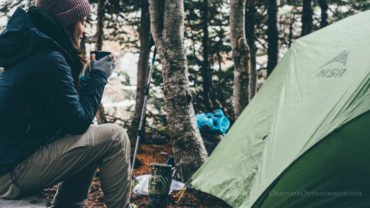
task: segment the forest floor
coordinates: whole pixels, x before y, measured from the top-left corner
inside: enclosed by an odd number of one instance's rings
[[[170,195],[169,200],[168,208],[178,207],[179,208],[228,208],[229,206],[223,201],[212,196],[198,191],[192,190],[187,189],[187,190],[180,200],[178,197],[178,192],[174,192]],[[164,163],[168,160],[166,154],[172,155],[171,144],[158,145],[148,144],[142,144],[139,149],[137,158],[139,165],[134,171],[134,176],[138,176],[146,174],[149,174],[150,163]],[[106,208],[104,201],[104,197],[102,192],[98,174],[94,179],[89,191],[88,199],[85,204],[85,208]],[[147,196],[140,196],[133,194],[131,196],[131,203],[135,204],[139,208],[144,208],[148,207],[149,203]],[[44,194],[47,198],[49,204],[55,193],[57,188],[56,186],[51,188],[44,190]]]

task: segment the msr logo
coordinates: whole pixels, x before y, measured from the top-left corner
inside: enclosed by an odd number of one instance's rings
[[[318,73],[316,73],[315,77],[320,77],[329,78],[342,77],[343,75],[347,70],[347,66],[346,66],[348,59],[350,51],[348,50],[344,50],[331,60],[322,66],[320,68]]]

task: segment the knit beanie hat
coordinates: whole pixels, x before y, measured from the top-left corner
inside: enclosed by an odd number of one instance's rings
[[[90,11],[90,6],[88,0],[36,0],[35,6],[37,7],[45,10],[52,15],[53,15],[61,22],[64,27],[66,27],[80,20],[89,15]]]

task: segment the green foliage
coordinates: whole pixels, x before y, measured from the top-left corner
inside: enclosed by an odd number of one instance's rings
[[[331,0],[327,1],[331,4],[331,6],[330,10],[333,15],[331,21],[334,22],[352,15],[357,13],[361,11],[365,11],[370,9],[370,1],[368,0]]]
[[[118,77],[120,80],[121,84],[125,86],[129,86],[131,85],[130,78],[130,77],[127,72],[119,71],[117,75],[118,75]]]
[[[205,58],[208,58],[209,62],[209,69],[211,74],[212,84],[210,88],[215,97],[214,98],[217,103],[217,107],[223,108],[224,112],[231,112],[231,106],[232,82],[233,78],[231,69],[231,77],[229,76],[230,72],[225,63],[230,61],[231,48],[230,39],[228,33],[229,22],[227,4],[221,0],[208,1],[200,0],[196,1],[185,1],[185,10],[186,14],[185,27],[185,36],[187,48],[187,54],[189,73],[189,77],[193,94],[195,113],[208,112],[215,109],[207,109],[203,95],[203,91],[202,82],[204,81],[201,72],[206,66],[203,65]],[[208,56],[204,58],[203,50],[204,46],[202,41],[205,33],[204,29],[205,7],[208,6],[208,36],[207,40],[208,44]]]

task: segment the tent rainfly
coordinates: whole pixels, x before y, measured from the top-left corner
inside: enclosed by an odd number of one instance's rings
[[[265,84],[239,118],[205,164],[193,175],[191,182],[192,187],[220,198],[233,207],[285,207],[370,207],[370,79],[370,10],[345,19],[297,40],[283,58]]]

